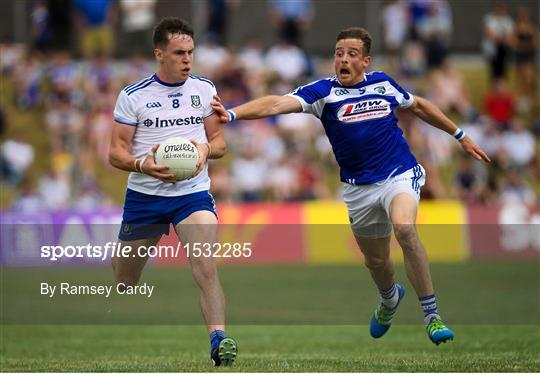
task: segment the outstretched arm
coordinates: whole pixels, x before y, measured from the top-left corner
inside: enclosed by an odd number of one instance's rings
[[[259,98],[233,108],[227,111],[221,103],[219,97],[215,96],[212,105],[213,109],[218,113],[221,122],[225,123],[233,120],[246,119],[244,120],[257,119],[282,114],[302,112],[302,106],[299,100],[290,96],[283,96],[271,95]]]
[[[478,160],[483,160],[487,162],[491,161],[484,151],[469,137],[460,130],[457,125],[452,122],[440,109],[427,100],[415,95],[413,104],[407,109],[413,112],[418,117],[427,123],[444,131],[458,139],[463,149],[468,153]]]

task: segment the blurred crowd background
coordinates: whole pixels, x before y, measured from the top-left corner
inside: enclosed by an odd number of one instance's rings
[[[190,6],[189,14],[167,12],[182,2],[146,0],[20,0],[0,17],[7,20],[0,32],[1,73],[0,116],[1,208],[28,212],[71,209],[89,211],[122,205],[127,173],[112,168],[107,160],[114,105],[119,91],[125,86],[155,72],[151,42],[152,28],[162,15],[175,15],[186,19],[196,25],[194,72],[213,80],[226,108],[266,94],[286,94],[298,86],[333,74],[332,57],[335,36],[342,27],[328,30],[327,46],[304,42],[322,21],[331,22],[332,14],[320,14],[330,3],[344,11],[357,7],[355,1],[257,0],[257,17],[266,17],[272,27],[252,27],[243,39],[231,37],[231,15],[256,1],[242,0],[216,0],[184,2]],[[433,0],[398,0],[364,4],[374,37],[373,70],[385,70],[410,92],[427,97],[453,119],[487,152],[494,162],[488,166],[463,155],[458,141],[405,112],[400,113],[400,124],[416,157],[425,167],[428,177],[422,193],[424,199],[459,199],[468,204],[538,203],[540,183],[540,108],[538,55],[540,36],[538,27],[540,4],[533,2],[478,1],[486,10],[465,28],[455,29],[456,20],[464,10],[455,11],[457,1]],[[254,121],[238,122],[225,126],[229,153],[224,159],[210,162],[212,192],[218,202],[300,201],[340,197],[339,171],[323,128],[315,116],[292,114]],[[461,48],[453,42],[454,35],[466,32],[477,42],[473,49]],[[345,25],[367,26],[359,22]]]

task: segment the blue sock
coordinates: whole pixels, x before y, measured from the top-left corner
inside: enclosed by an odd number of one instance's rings
[[[220,330],[213,330],[210,334],[210,341],[211,349],[213,350],[217,348],[218,348],[220,341],[224,339],[225,337],[224,331]]]
[[[419,300],[423,309],[424,315],[424,321],[426,325],[434,318],[440,319],[440,317],[438,313],[438,308],[436,303],[436,299],[434,294],[426,296],[420,297]]]

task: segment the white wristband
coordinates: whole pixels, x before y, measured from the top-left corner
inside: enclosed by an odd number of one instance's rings
[[[454,138],[458,140],[462,140],[466,135],[466,134],[462,129],[458,128],[457,129],[453,134]]]
[[[236,118],[236,114],[235,112],[231,110],[227,110],[227,112],[229,115],[229,122],[231,122],[235,120]]]

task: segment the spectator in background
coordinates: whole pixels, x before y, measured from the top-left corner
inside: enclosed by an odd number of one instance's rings
[[[505,130],[509,127],[509,123],[515,112],[515,98],[512,92],[508,88],[504,78],[499,78],[494,80],[490,89],[485,95],[484,99],[485,109],[486,113],[500,130]]]
[[[219,87],[221,87],[221,92],[220,94],[223,100],[227,102],[236,103],[242,102],[250,97],[249,80],[246,71],[236,56],[232,54],[226,64],[223,64],[220,69],[214,73],[214,80]]]
[[[114,120],[112,102],[102,95],[101,97],[97,97],[97,100],[93,110],[90,112],[85,137],[87,141],[85,145],[87,148],[88,156],[87,163],[93,163],[97,161],[101,162],[102,166],[110,167],[108,158],[111,134],[111,131],[110,127]],[[90,164],[87,168],[93,169]]]
[[[31,31],[31,46],[35,51],[44,52],[48,50],[51,39],[50,18],[46,0],[35,0],[31,7],[30,13]]]
[[[529,131],[525,129],[522,120],[518,118],[514,118],[510,123],[510,129],[502,135],[502,149],[508,157],[511,165],[516,166],[523,169],[529,165],[534,160],[536,149],[536,142],[534,136]]]
[[[197,58],[195,62],[198,72],[202,75],[210,79],[214,80],[217,75],[219,75],[221,70],[226,67],[232,57],[228,49],[218,44],[216,40],[208,37],[207,40],[197,46]]]
[[[27,51],[25,58],[16,65],[13,72],[13,76],[15,85],[15,99],[19,108],[24,109],[35,107],[42,103],[42,87],[41,87],[44,75],[44,68],[37,54],[32,51]]]
[[[483,22],[483,31],[484,35],[483,46],[483,51],[489,62],[492,80],[496,80],[505,77],[510,56],[511,50],[511,39],[514,28],[514,22],[507,12],[507,5],[502,1],[495,2],[494,11],[485,16]]]
[[[277,74],[278,78],[288,83],[291,83],[291,87],[307,74],[309,69],[306,56],[303,50],[291,43],[286,39],[282,39],[281,41],[269,49],[265,57],[265,64],[268,70]]]
[[[454,183],[456,194],[460,200],[467,204],[475,204],[481,202],[483,194],[484,184],[484,176],[481,170],[475,169],[472,161],[469,156],[461,155],[459,164],[459,168],[456,173],[454,179]]]
[[[40,178],[38,190],[42,200],[47,209],[53,211],[64,210],[70,207],[70,201],[71,187],[68,178],[61,173],[50,167],[45,175]]]
[[[258,73],[263,69],[264,65],[264,48],[261,39],[255,36],[250,36],[247,40],[242,46],[242,47],[238,53],[238,58],[241,63],[246,70],[250,71],[254,71]]]
[[[314,15],[314,11],[311,0],[297,0],[293,1],[287,0],[270,0],[270,5],[271,19],[274,26],[277,30],[279,35],[279,39],[288,43],[298,46],[302,46],[302,31],[308,28],[311,24]]]
[[[229,12],[229,2],[226,0],[208,0],[207,3],[208,8],[207,31],[207,39],[212,40],[218,45],[223,46],[225,45],[226,30],[227,24],[227,20]]]
[[[6,118],[5,111],[0,101],[0,136],[3,136],[5,133],[7,125],[6,122]]]
[[[408,30],[408,16],[404,1],[402,0],[385,0],[385,4],[382,13],[382,18],[384,34],[384,38],[383,39],[386,56],[388,59],[389,70],[394,74],[399,72],[399,66],[400,52],[406,39]]]
[[[122,25],[125,35],[125,42],[129,49],[131,55],[135,55],[144,56],[150,58],[149,51],[153,51],[153,46],[151,42],[153,26],[155,23],[156,13],[155,15],[156,0],[120,0],[120,8],[122,12]]]
[[[73,15],[73,0],[52,0],[47,2],[50,29],[51,33],[50,48],[55,51],[71,49],[72,45]]]
[[[116,17],[116,6],[112,0],[75,0],[75,5],[76,11],[75,18],[77,27],[79,30],[81,39],[80,44],[84,58],[94,57],[98,55],[102,55],[111,56],[114,49],[114,36],[112,28]]]
[[[502,188],[499,200],[501,204],[518,204],[531,205],[536,202],[536,197],[533,191],[523,177],[522,173],[518,169],[514,168],[507,173],[507,178]]]
[[[455,110],[466,120],[472,121],[479,115],[473,107],[470,101],[462,73],[453,66],[449,61],[445,61],[439,68],[431,71],[428,77],[428,83],[426,88],[427,92],[427,97],[445,113]]]
[[[82,113],[76,107],[72,106],[68,94],[60,95],[48,111],[47,110],[45,121],[47,128],[50,142],[51,150],[55,152],[66,149],[70,153],[76,154],[79,147],[80,134],[84,124],[84,118]]]
[[[216,201],[225,202],[233,202],[234,187],[234,183],[227,167],[220,163],[215,163],[211,162],[213,163],[209,163],[209,176],[212,181],[210,189],[210,192]]]
[[[449,4],[444,0],[430,0],[427,6],[427,14],[417,22],[417,29],[423,44],[426,57],[426,64],[428,70],[436,69],[441,67],[447,57],[452,30],[452,16]]]
[[[530,109],[537,85],[538,77],[536,71],[536,57],[540,40],[538,29],[531,20],[530,15],[530,9],[521,6],[518,10],[516,23],[512,37],[512,45],[514,50],[516,79],[517,83],[518,101],[518,109],[525,111]]]
[[[431,0],[409,0],[407,3],[407,11],[409,22],[408,38],[402,48],[402,65],[403,73],[412,77],[423,75],[426,68],[426,59],[424,45],[421,38],[420,31],[420,25],[424,23],[429,13],[429,5]]]
[[[87,97],[91,102],[98,96],[109,96],[108,99],[113,100],[120,87],[114,86],[119,82],[115,82],[115,72],[110,61],[106,55],[102,54],[103,55],[98,55],[91,59],[87,65],[84,73],[83,88]]]
[[[273,198],[277,199],[279,201],[294,201],[298,195],[299,190],[298,177],[293,163],[291,163],[291,157],[296,157],[289,154],[290,155],[285,155],[274,164],[269,167],[267,178],[269,188]]]
[[[24,177],[26,172],[33,163],[35,154],[34,147],[24,140],[23,130],[19,129],[14,134],[13,139],[9,139],[3,142],[1,146],[0,161],[1,159],[1,179],[13,185],[18,185]]]
[[[296,167],[298,190],[296,200],[304,201],[309,200],[330,198],[331,194],[324,180],[323,174],[319,166],[315,165],[315,163],[306,158],[304,154],[298,153],[293,161]]]
[[[62,96],[68,95],[72,100],[80,88],[80,78],[81,78],[79,66],[72,60],[68,51],[58,51],[52,56],[47,74],[50,85],[50,90],[54,100]]]
[[[21,184],[12,206],[12,210],[17,212],[26,213],[35,213],[42,212],[46,207],[32,180],[27,177],[23,179]]]
[[[267,186],[266,179],[268,171],[268,165],[262,158],[258,157],[252,149],[244,152],[233,162],[232,171],[233,179],[235,182],[235,187],[238,193],[238,200],[244,202],[254,202],[261,201],[264,196],[264,191]]]
[[[478,142],[488,155],[493,158],[496,163],[500,157],[500,153],[502,148],[502,137],[500,127],[492,120],[488,118],[481,124],[482,128],[482,132],[478,138]]]
[[[126,86],[133,83],[143,79],[153,74],[153,67],[151,63],[143,58],[141,54],[135,53],[131,55],[129,60],[122,70],[121,73],[122,78],[120,84],[122,86]]]
[[[96,180],[94,176],[88,175],[84,177],[78,192],[77,193],[77,198],[73,202],[73,208],[78,211],[82,212],[86,212],[99,211],[100,209],[105,207],[105,203],[103,195],[101,192]]]

